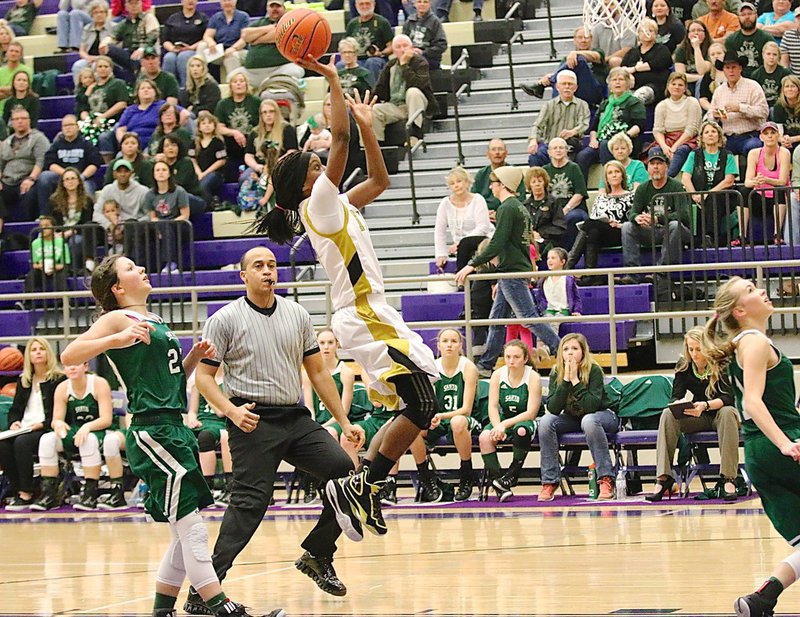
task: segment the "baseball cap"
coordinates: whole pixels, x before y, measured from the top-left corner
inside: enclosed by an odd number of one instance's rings
[[[267,2],[267,6],[275,4],[282,6],[286,5],[285,4],[285,0],[270,0]]]
[[[738,11],[741,12],[743,9],[748,8],[757,13],[757,9],[755,5],[751,2],[744,1],[746,2],[742,2],[740,6]]]
[[[666,163],[668,162],[668,158],[661,148],[662,147],[656,146],[649,150],[647,160],[648,163],[654,160],[661,160]]]
[[[772,121],[765,121],[760,127],[759,132],[763,132],[768,129],[772,129],[779,133],[780,133],[780,130],[778,124]]]
[[[120,158],[114,162],[112,167],[112,171],[115,171],[121,167],[124,167],[133,172],[133,166],[128,160]]]
[[[143,57],[155,57],[159,56],[159,54],[155,47],[151,45],[152,46],[146,46],[143,50]]]
[[[800,17],[800,7],[799,7],[795,9],[794,12],[795,17]]]

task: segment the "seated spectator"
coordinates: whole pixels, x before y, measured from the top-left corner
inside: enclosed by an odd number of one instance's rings
[[[244,157],[244,161],[248,168],[260,176],[266,173],[270,174],[275,162],[282,156],[287,153],[298,149],[297,136],[295,129],[290,124],[286,123],[276,101],[271,99],[264,99],[259,106],[259,120],[257,124],[248,134]]]
[[[160,98],[164,99],[168,103],[178,105],[179,89],[178,81],[174,75],[162,69],[159,53],[156,47],[150,45],[144,49],[141,61],[141,69],[136,77],[136,85],[144,79],[149,79],[154,82],[160,94]]]
[[[209,19],[203,38],[197,48],[198,54],[206,53],[217,54],[219,45],[225,49],[222,56],[212,61],[213,64],[222,64],[225,68],[228,76],[241,65],[239,58],[239,52],[245,48],[246,44],[241,35],[243,29],[249,26],[249,15],[244,11],[236,9],[236,0],[220,0],[220,10]]]
[[[581,297],[578,291],[575,277],[568,275],[566,276],[552,276],[539,278],[533,292],[539,311],[542,315],[557,316],[577,316],[582,314],[583,310]],[[564,270],[568,260],[568,253],[562,247],[555,247],[548,250],[546,260],[549,272]]]
[[[708,14],[709,12],[709,6],[706,0],[688,0],[693,5],[689,7],[692,19],[697,19]],[[728,11],[733,13],[734,15],[738,13],[738,9],[742,0],[726,0],[723,4],[723,8]],[[762,5],[769,0],[759,0],[759,4]]]
[[[144,209],[144,199],[149,189],[133,179],[133,165],[125,158],[116,159],[111,166],[114,181],[109,184],[105,185],[101,191],[97,194],[94,207],[93,220],[107,230],[115,223],[104,214],[106,202],[113,200],[119,206],[119,223],[125,223],[129,221],[146,221],[150,216]]]
[[[697,87],[703,76],[713,68],[708,57],[708,51],[712,42],[704,24],[698,21],[691,21],[688,26],[686,36],[674,52],[674,72],[685,74],[690,87],[689,95],[694,95]]]
[[[545,103],[540,110],[530,132],[528,140],[529,166],[543,166],[550,162],[548,154],[548,145],[553,138],[561,138],[566,141],[569,152],[574,159],[580,149],[584,136],[589,129],[590,111],[586,102],[575,96],[575,92],[578,86],[577,77],[571,70],[559,71],[556,86],[558,96]]]
[[[726,137],[728,149],[735,154],[745,154],[762,145],[758,136],[759,128],[767,118],[769,111],[764,93],[759,84],[751,79],[742,77],[742,72],[746,59],[739,57],[733,52],[726,52],[724,59],[715,63],[716,68],[723,71],[726,81],[714,91],[709,112],[709,117],[720,121]]]
[[[608,77],[609,95],[601,104],[591,124],[589,144],[579,152],[576,161],[588,182],[590,168],[596,161],[602,164],[614,158],[608,148],[608,140],[617,133],[625,133],[630,137],[634,146],[632,156],[637,157],[639,153],[638,138],[647,115],[643,102],[629,91],[635,81],[626,68],[618,67],[611,70]]]
[[[226,152],[235,170],[243,162],[247,138],[251,131],[259,122],[259,111],[261,100],[250,93],[250,83],[246,75],[242,73],[237,73],[228,79],[230,95],[220,100],[216,107],[214,114],[220,122],[220,133],[225,139]]]
[[[450,13],[452,5],[452,0],[438,0],[434,10],[441,23],[446,23],[450,21]],[[473,21],[478,22],[483,21],[482,11],[484,0],[472,0],[473,12]],[[497,15],[498,19],[503,16]]]
[[[57,386],[65,378],[58,366],[56,355],[48,341],[44,338],[34,337],[27,342],[24,353],[24,369],[16,384],[16,391],[12,405],[8,413],[9,429],[31,428],[31,432],[0,441],[0,466],[3,470],[3,474],[10,484],[9,489],[10,502],[6,506],[7,511],[26,511],[34,502],[34,459],[38,452],[39,439],[46,433],[52,422],[54,395]]]
[[[111,129],[119,120],[123,112],[128,106],[129,97],[126,83],[113,76],[113,64],[110,58],[101,55],[95,62],[96,81],[88,84],[76,93],[76,113],[80,119],[79,127],[85,137],[97,145],[98,149],[106,161],[116,153],[116,143]],[[83,75],[91,71],[83,70]]]
[[[6,53],[9,45],[14,41],[16,36],[10,26],[4,20],[0,20],[0,65],[5,64],[6,60]]]
[[[545,255],[549,249],[561,243],[563,235],[566,229],[566,222],[562,208],[557,204],[553,196],[549,193],[550,179],[547,173],[540,167],[532,167],[525,174],[525,185],[529,192],[529,196],[524,205],[531,217],[532,243],[535,242],[535,255],[537,260]]]
[[[607,74],[607,67],[605,63],[605,54],[600,48],[592,47],[592,33],[582,26],[575,29],[573,36],[575,49],[569,52],[555,71],[541,77],[538,82],[530,86],[526,85],[520,86],[527,95],[543,98],[545,87],[550,86],[556,90],[558,75],[565,70],[572,71],[576,76],[577,88],[573,94],[579,99],[586,102],[592,110],[603,100],[606,89],[605,85]]]
[[[767,42],[762,49],[762,55],[763,65],[758,69],[752,73],[751,78],[762,86],[769,107],[773,108],[777,102],[781,87],[781,83],[784,77],[791,74],[789,70],[779,64],[780,56],[780,46],[774,42]]]
[[[289,61],[279,52],[275,43],[275,35],[276,25],[285,12],[284,0],[267,0],[267,15],[253,22],[250,27],[244,28],[241,32],[241,36],[244,42],[250,45],[246,52],[238,52],[237,56],[230,57],[244,63],[227,74],[229,79],[235,74],[243,72],[257,91],[264,81],[276,75],[284,75],[296,79],[302,79],[305,73],[304,69],[295,63]]]
[[[154,162],[165,161],[170,168],[176,184],[184,189],[187,193],[193,219],[204,213],[211,200],[211,195],[204,195],[192,162],[188,157],[182,140],[174,134],[168,134],[163,138],[159,152],[155,157]],[[155,187],[155,181],[151,186]]]
[[[593,358],[586,338],[580,333],[569,333],[561,340],[555,364],[549,376],[549,392],[546,412],[539,422],[538,433],[541,452],[542,486],[538,501],[552,501],[561,479],[559,452],[559,435],[566,433],[583,432],[597,472],[599,493],[597,500],[610,500],[614,498],[614,470],[609,451],[607,435],[616,433],[619,429],[619,419],[613,411],[604,408],[604,384],[603,371]]]
[[[358,15],[349,21],[346,27],[346,36],[354,38],[359,44],[358,63],[371,72],[374,83],[378,81],[379,76],[392,52],[393,31],[389,21],[384,17],[375,13],[375,0],[355,0],[355,5]],[[339,64],[336,68],[343,68]]]
[[[11,28],[16,36],[26,36],[30,34],[31,27],[43,0],[15,0],[15,4],[5,13],[5,20]]]
[[[701,16],[693,16],[705,25],[713,40],[717,42],[723,43],[727,36],[738,30],[740,26],[737,15],[725,9],[725,0],[707,0],[708,12]]]
[[[58,179],[56,188],[49,201],[49,208],[52,212],[53,221],[61,236],[68,244],[71,254],[71,262],[76,268],[80,265],[84,265],[88,273],[94,269],[96,248],[101,244],[100,238],[99,227],[84,227],[92,223],[93,209],[93,200],[87,193],[79,171],[75,168],[67,167]]]
[[[213,114],[207,111],[201,111],[197,120],[197,133],[192,146],[188,151],[188,155],[193,165],[203,193],[213,197],[218,196],[224,180],[224,169],[227,159],[227,155],[224,142],[219,133],[219,122]]]
[[[61,503],[58,497],[59,481],[59,465],[58,454],[64,452],[69,459],[80,455],[84,479],[79,501],[72,506],[77,511],[93,511],[97,509],[98,487],[102,463],[101,450],[107,428],[111,427],[113,410],[111,390],[108,382],[100,376],[87,375],[88,363],[77,365],[70,365],[63,367],[68,379],[59,384],[55,391],[51,426],[53,430],[41,436],[38,447],[42,493],[30,509],[36,511],[45,511],[59,507]]]
[[[5,63],[0,68],[0,117],[4,110],[6,101],[12,94],[13,79],[17,72],[21,70],[26,72],[32,80],[34,70],[23,62],[23,46],[17,41],[12,41],[9,45],[5,57]]]
[[[358,51],[359,45],[357,39],[350,37],[345,37],[338,43],[338,50],[341,60],[337,65],[340,82],[344,92],[352,96],[356,90],[363,98],[367,91],[372,91],[375,80],[371,72],[367,69],[359,64],[358,59]]]
[[[456,270],[463,268],[475,253],[479,244],[494,233],[494,227],[489,219],[489,212],[484,198],[479,194],[470,192],[469,188],[472,180],[468,172],[461,167],[455,167],[447,174],[446,179],[450,192],[449,196],[442,198],[437,210],[434,234],[435,257],[438,268],[444,268],[449,256],[456,256]],[[448,232],[451,240],[448,244]]]
[[[92,0],[88,5],[87,9],[90,19],[83,27],[80,32],[78,50],[81,59],[74,62],[71,68],[76,87],[79,83],[78,77],[83,68],[92,67],[100,56],[100,44],[102,40],[111,37],[112,33],[111,28],[112,24],[109,20],[109,9],[106,0]]]
[[[84,27],[92,22],[88,9],[91,0],[60,0],[56,21],[57,46],[62,54],[72,51],[79,51],[82,34]]]
[[[609,68],[619,67],[623,57],[636,43],[636,33],[627,28],[620,28],[615,22],[619,21],[621,14],[618,3],[613,3],[614,12],[606,19],[595,24],[591,31],[593,43],[595,48],[602,50],[605,62]]]
[[[791,194],[790,206],[787,211],[787,220],[784,229],[784,241],[792,247],[800,247],[800,191],[792,189]],[[792,167],[791,182],[794,187],[800,185],[800,148],[795,148],[792,157]]]
[[[795,28],[793,15],[791,10],[792,0],[772,0],[772,5],[773,11],[760,14],[757,20],[757,27],[773,37],[776,43],[780,46],[782,37],[787,32]]]
[[[608,147],[616,161],[624,166],[626,173],[626,181],[625,188],[629,191],[635,191],[640,184],[650,179],[645,166],[640,160],[631,157],[633,146],[632,142],[626,133],[618,133],[609,140]],[[606,188],[603,175],[599,183],[599,194],[606,192]]]
[[[425,59],[431,69],[439,69],[442,56],[448,45],[446,34],[439,18],[431,12],[431,0],[413,0],[415,12],[411,14],[402,26],[402,33],[408,36],[411,40],[414,51]]]
[[[0,144],[0,220],[32,221],[36,218],[38,209],[36,183],[44,165],[44,159],[50,144],[45,135],[38,130],[31,128],[29,114],[24,108],[18,107],[11,113],[11,121],[14,132]]]
[[[781,82],[781,91],[778,99],[772,111],[772,120],[783,128],[783,134],[780,141],[782,146],[792,151],[800,140],[800,78],[794,75],[790,75],[783,78]]]
[[[152,183],[152,165],[141,150],[140,145],[140,139],[137,134],[128,132],[123,135],[120,144],[120,150],[112,162],[107,167],[104,177],[103,184],[104,186],[114,181],[113,170],[113,162],[120,159],[126,159],[131,165],[133,173],[133,179],[149,188]]]
[[[800,75],[800,6],[794,10],[794,27],[783,34],[780,45],[781,53],[781,64],[788,69],[790,69],[792,74]]]
[[[764,44],[775,41],[771,35],[756,27],[757,12],[754,3],[745,1],[740,5],[738,18],[740,29],[726,37],[725,42],[726,51],[732,51],[739,57],[745,57],[747,61],[743,68],[743,76],[750,78],[753,72],[762,66],[762,53]]]
[[[102,206],[102,215],[108,223],[108,227],[105,231],[106,249],[106,255],[124,254],[124,225],[120,218],[120,205],[114,200],[109,198]]]
[[[302,151],[307,152],[312,152],[320,156],[321,161],[327,160],[327,156],[331,146],[332,139],[332,135],[326,126],[325,116],[320,112],[307,120],[309,133],[302,147]]]
[[[707,120],[701,126],[699,148],[690,153],[682,169],[682,184],[687,192],[706,191],[716,192],[729,190],[734,184],[738,171],[735,157],[724,148],[725,140],[721,127],[713,121]],[[730,230],[727,224],[727,218],[733,211],[735,201],[730,197],[707,195],[692,195],[692,199],[702,209],[701,233],[710,239],[709,246],[721,246],[731,241]]]
[[[574,269],[581,257],[585,256],[584,268],[589,269],[597,268],[600,248],[621,246],[622,237],[622,226],[632,205],[633,193],[628,187],[628,180],[626,170],[623,164],[615,160],[604,164],[604,179],[605,191],[597,195],[593,203],[590,218],[584,222],[568,257],[566,269]],[[597,276],[581,276],[580,285],[606,285],[607,278],[598,274]]]
[[[74,115],[66,115],[62,120],[61,126],[62,130],[56,137],[46,153],[44,159],[44,169],[38,179],[37,186],[39,211],[43,213],[50,213],[48,201],[60,178],[68,167],[77,170],[87,194],[91,196],[96,190],[92,179],[102,164],[102,159],[97,148],[79,133],[77,119]]]
[[[499,200],[495,197],[491,188],[490,174],[497,168],[506,166],[506,162],[508,151],[504,141],[499,138],[494,138],[489,141],[486,154],[490,164],[480,169],[475,175],[472,187],[471,192],[480,194],[486,202],[489,211],[490,221],[494,222],[497,208],[498,209],[500,204]],[[524,202],[526,198],[527,192],[523,179],[521,179],[516,192],[517,197],[520,202]]]
[[[114,26],[112,35],[101,41],[99,49],[100,53],[111,58],[116,66],[120,75],[126,76],[129,80],[139,72],[141,62],[146,48],[158,45],[160,26],[158,21],[153,13],[143,13],[142,0],[125,0],[126,18]]]
[[[551,194],[555,201],[556,206],[561,208],[565,217],[566,230],[562,238],[561,245],[567,248],[571,247],[575,240],[579,223],[587,218],[586,203],[588,196],[585,180],[579,166],[567,158],[567,142],[558,136],[551,140],[549,149],[551,162],[543,167],[550,179],[549,185]]]
[[[710,71],[703,75],[697,92],[700,104],[704,112],[708,112],[711,106],[711,102],[713,95],[717,88],[725,82],[725,76],[722,70],[716,70],[715,62],[720,61],[724,58],[726,52],[723,44],[719,43],[712,43],[709,49],[709,60],[712,67]]]
[[[160,113],[163,106],[168,104],[162,97],[156,85],[152,80],[145,78],[138,82],[134,91],[134,104],[125,108],[115,129],[117,144],[124,134],[128,132],[135,132],[140,138],[140,143],[149,143],[158,126]],[[179,112],[179,119],[184,121],[188,114],[180,107]],[[108,154],[101,149],[101,154]]]
[[[673,61],[669,49],[656,41],[658,33],[658,27],[654,20],[644,18],[637,29],[637,36],[638,44],[626,53],[621,62],[621,66],[634,77],[633,94],[647,105],[653,104],[663,100],[665,91],[667,79],[670,73]]]
[[[672,473],[673,460],[681,434],[691,434],[703,431],[717,431],[721,458],[720,473],[724,480],[724,501],[735,501],[737,497],[735,481],[738,474],[739,458],[739,419],[727,375],[723,374],[712,389],[710,385],[710,368],[702,347],[703,327],[694,327],[688,331],[684,337],[683,351],[677,363],[670,402],[689,400],[693,403],[678,419],[669,408],[664,409],[661,415],[658,432],[656,453],[657,469],[657,480],[653,492],[645,497],[646,501],[654,502],[661,501],[664,495],[670,492],[675,483]]]
[[[208,65],[202,56],[197,55],[188,60],[188,76],[185,87],[180,90],[179,102],[192,116],[197,117],[201,111],[207,111],[212,114],[221,99],[221,92],[218,82],[208,73]]]
[[[158,109],[158,122],[156,127],[151,136],[147,152],[148,156],[153,157],[159,151],[161,140],[168,134],[176,134],[181,140],[185,150],[188,150],[192,142],[192,136],[186,129],[180,126],[179,122],[181,114],[176,106],[169,103],[165,103]],[[184,110],[184,114],[189,113]]]
[[[110,6],[111,14],[115,21],[120,21],[128,16],[127,4],[127,0],[110,0]],[[141,12],[145,13],[149,12],[152,7],[152,0],[142,0],[142,5]]]
[[[375,94],[380,102],[373,106],[373,129],[379,142],[383,142],[385,138],[385,127],[389,124],[400,121],[405,122],[423,108],[426,112],[416,118],[410,130],[409,145],[412,149],[423,136],[423,125],[425,117],[431,117],[437,113],[438,105],[432,91],[428,64],[413,50],[410,39],[404,35],[397,35],[392,41],[392,58],[381,72],[376,85]]]
[[[767,234],[766,224],[769,218],[773,218],[774,233],[772,239],[774,245],[783,244],[783,226],[786,215],[788,196],[786,191],[773,191],[771,187],[785,187],[789,185],[789,178],[791,171],[791,152],[780,145],[780,130],[774,122],[768,121],[761,127],[760,136],[764,146],[748,151],[746,174],[744,184],[747,188],[754,189],[755,194],[744,199],[744,206],[739,211],[739,223],[741,238],[738,244],[734,241],[734,246],[738,246],[748,238],[750,216],[762,218],[764,223],[764,233]],[[751,207],[756,209],[750,213]]]
[[[669,50],[670,54],[674,53],[679,43],[684,40],[686,33],[686,29],[681,21],[674,16],[670,3],[666,0],[653,0],[651,7],[651,14],[658,27],[658,31],[656,42],[665,45]]]
[[[190,212],[188,195],[182,187],[177,185],[169,164],[165,161],[156,161],[153,166],[153,174],[154,186],[147,194],[144,201],[144,209],[148,212],[151,223],[168,222],[157,227],[160,261],[158,268],[163,267],[162,273],[173,273],[182,271],[178,264],[181,260],[181,253],[189,239],[188,226],[177,222],[182,221],[188,221]]]
[[[5,101],[2,117],[5,123],[9,123],[12,110],[18,107],[26,109],[29,113],[32,128],[37,128],[40,111],[40,105],[39,96],[33,90],[31,84],[31,77],[27,71],[23,70],[18,70],[14,75],[12,79],[11,94]]]
[[[197,0],[181,0],[181,10],[173,13],[168,17],[161,31],[162,46],[165,51],[163,62],[165,72],[173,75],[177,75],[179,86],[184,88],[187,78],[187,65],[189,61],[196,53],[207,27],[208,18],[204,13],[196,12]]]
[[[39,235],[31,242],[31,268],[25,277],[24,289],[26,293],[62,291],[67,289],[67,272],[66,267],[72,264],[70,249],[62,235],[55,231],[55,218],[50,215],[41,215],[38,219],[38,225]],[[53,305],[49,299],[37,302],[39,308],[52,309],[58,306],[58,300]],[[32,301],[28,300],[23,303],[19,303],[18,307],[28,310],[34,307]]]
[[[503,352],[505,365],[492,373],[489,388],[489,423],[480,434],[479,441],[481,454],[488,479],[500,502],[504,502],[513,496],[512,487],[516,485],[528,454],[532,447],[532,441],[536,428],[536,418],[541,404],[542,392],[541,378],[530,365],[530,351],[526,345],[517,339],[506,343]],[[511,441],[514,453],[512,463],[504,474],[496,452],[497,444],[507,440]]]
[[[697,145],[697,138],[702,117],[702,110],[697,99],[687,95],[688,82],[682,73],[673,73],[668,77],[667,88],[668,98],[662,101],[656,106],[653,130],[653,136],[656,143],[670,159],[670,163],[667,174],[673,178],[678,175],[688,155]]]
[[[622,226],[622,240],[624,267],[640,267],[641,244],[661,244],[661,249],[655,248],[658,255],[657,264],[680,264],[683,246],[691,239],[691,217],[687,198],[672,196],[664,197],[663,194],[684,193],[683,185],[666,174],[668,160],[665,154],[657,146],[649,151],[647,168],[651,179],[638,187],[634,193],[633,204],[627,215],[628,219]],[[663,289],[669,289],[669,276],[660,272],[655,277]],[[640,275],[626,275],[619,281],[624,284],[640,283]]]

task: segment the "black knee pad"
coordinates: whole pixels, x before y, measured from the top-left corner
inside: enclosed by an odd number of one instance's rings
[[[532,433],[528,427],[513,427],[511,430],[513,431],[512,442],[512,446],[526,450],[531,450]]]
[[[197,436],[198,447],[200,452],[210,452],[216,450],[217,442],[213,434],[209,431],[201,430]]]

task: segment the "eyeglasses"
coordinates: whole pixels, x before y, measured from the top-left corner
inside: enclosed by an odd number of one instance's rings
[[[64,123],[63,125],[62,123],[62,128],[64,128],[72,126],[78,126],[78,124],[76,123]]]

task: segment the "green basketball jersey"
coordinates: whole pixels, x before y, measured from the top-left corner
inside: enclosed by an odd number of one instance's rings
[[[448,412],[455,411],[463,406],[464,392],[464,369],[467,359],[462,356],[459,360],[456,371],[452,376],[448,377],[443,370],[441,358],[436,359],[436,364],[439,374],[439,378],[435,385],[436,396],[443,412]]]
[[[99,406],[97,401],[94,396],[94,375],[87,375],[86,389],[83,397],[78,398],[74,392],[72,382],[68,380],[67,387],[66,422],[71,426],[80,426],[99,418]]]
[[[325,423],[332,417],[329,410],[321,400],[314,389],[312,387],[313,399],[313,407],[316,421],[321,424]],[[331,373],[331,375],[336,386],[341,401],[343,391],[343,385],[341,379],[341,369],[344,364],[340,361]]]
[[[499,411],[501,419],[510,418],[526,411],[528,400],[528,385],[531,372],[533,370],[530,366],[526,366],[523,375],[522,381],[518,386],[514,387],[509,383],[508,368],[504,366],[500,369]]]
[[[204,396],[198,391],[199,398],[198,402],[197,419],[202,423],[210,421],[215,422],[224,421],[225,419],[218,416],[211,408]],[[221,390],[224,384],[219,383]]]
[[[149,312],[146,317],[134,312],[124,311],[130,318],[137,321],[147,321],[156,328],[150,332],[150,345],[139,342],[126,348],[108,350],[106,353],[127,393],[129,400],[128,412],[132,414],[162,410],[185,411],[187,407],[186,386],[186,377],[183,367],[180,341],[159,316]]]
[[[770,414],[777,425],[784,431],[800,429],[800,415],[796,407],[796,396],[793,373],[792,362],[772,344],[771,340],[767,339],[779,357],[778,363],[767,370],[765,385],[762,399]],[[742,435],[744,440],[762,434],[745,407],[744,402],[744,376],[743,371],[734,355],[728,369],[733,386],[736,405],[742,420]],[[766,336],[756,330],[747,330],[740,333],[733,339],[734,344],[745,335],[751,333],[758,335]]]
[[[374,413],[375,409],[370,399],[366,387],[361,383],[354,383],[353,399],[348,416],[351,423],[363,420],[369,415]]]

